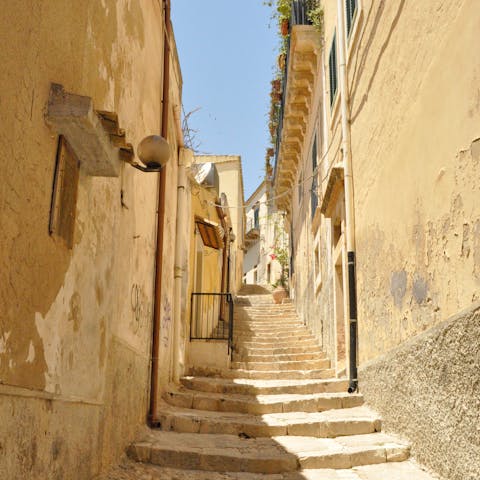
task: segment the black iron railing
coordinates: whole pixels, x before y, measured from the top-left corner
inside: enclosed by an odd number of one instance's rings
[[[229,293],[200,293],[194,292],[191,297],[191,311],[190,340],[228,340],[229,354],[231,351],[233,340],[233,296]]]
[[[291,16],[289,26],[289,36],[287,40],[286,59],[282,79],[282,97],[278,119],[278,123],[276,135],[275,154],[274,177],[276,178],[278,158],[281,140],[281,136],[283,128],[283,119],[285,107],[285,101],[286,93],[288,68],[290,52],[290,34],[293,26],[298,25],[311,25],[312,23],[307,14],[313,4],[312,0],[292,0]]]

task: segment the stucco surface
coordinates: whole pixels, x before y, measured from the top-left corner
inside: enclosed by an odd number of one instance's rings
[[[138,425],[146,419],[152,325],[158,186],[158,174],[143,174],[123,163],[118,178],[89,177],[80,169],[73,250],[68,250],[62,242],[50,236],[48,230],[57,136],[43,120],[51,82],[62,84],[68,92],[91,97],[95,109],[116,112],[127,139],[135,148],[144,136],[160,132],[163,36],[160,2],[111,0],[74,2],[21,0],[2,4],[0,27],[2,73],[0,77],[2,121],[0,148],[2,167],[0,174],[0,382],[0,423],[6,425],[8,448],[0,448],[0,473],[8,479],[53,478],[90,478],[121,453]],[[173,280],[173,255],[164,256],[160,364],[160,386],[168,383],[171,353]],[[178,137],[171,111],[169,138],[173,154],[167,169],[167,218],[165,224],[165,249],[174,252]],[[171,74],[171,109],[179,104],[181,81],[178,65],[173,64]]]
[[[412,444],[412,452],[416,459],[449,480],[477,480],[480,476],[480,355],[478,340],[480,336],[480,304],[476,303],[473,307],[464,311],[418,336],[414,337],[389,353],[363,365],[360,370],[360,389],[367,402],[382,415],[384,428],[388,431],[394,431],[405,436]]]
[[[436,324],[477,300],[480,283],[478,260],[480,213],[478,201],[480,190],[479,124],[480,112],[480,70],[477,53],[469,47],[478,35],[480,20],[477,3],[472,0],[403,2],[364,2],[356,43],[349,60],[349,84],[351,100],[352,161],[354,170],[358,292],[360,361],[371,359]]]

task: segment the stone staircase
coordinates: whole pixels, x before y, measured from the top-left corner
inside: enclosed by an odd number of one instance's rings
[[[291,304],[273,305],[270,295],[250,295],[238,298],[235,316],[235,352],[231,370],[225,371],[222,377],[183,377],[180,385],[171,386],[165,394],[161,406],[161,430],[146,432],[143,439],[131,445],[127,453],[133,461],[112,473],[109,479],[137,478],[141,479],[266,480],[397,480],[406,479],[427,480],[432,478],[409,460],[409,446],[398,439],[381,432],[381,420],[377,414],[365,406],[362,395],[346,393],[348,381],[343,378],[336,378],[328,360],[318,346],[315,339],[299,320]]]

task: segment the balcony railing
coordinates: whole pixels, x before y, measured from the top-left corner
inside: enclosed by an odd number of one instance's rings
[[[290,52],[290,36],[293,25],[311,25],[312,23],[308,18],[307,14],[312,4],[312,0],[293,0],[292,3],[290,24],[289,25],[289,36],[287,42],[287,48],[286,59],[282,79],[282,98],[280,106],[279,118],[276,136],[274,175],[274,179],[276,175],[281,138],[283,126],[283,119],[285,107],[285,101],[286,93],[288,68]]]
[[[231,353],[233,338],[233,296],[229,293],[204,293],[194,292],[191,297],[191,311],[190,340],[228,340],[229,353]]]

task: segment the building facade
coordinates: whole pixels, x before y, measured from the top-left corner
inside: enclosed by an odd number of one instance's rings
[[[321,32],[296,13],[308,2],[294,2],[287,61],[283,79],[282,121],[278,133],[274,182],[278,206],[288,212],[292,257],[291,288],[298,310],[332,360],[338,375],[358,376],[349,365],[352,358],[359,369],[358,383],[367,400],[381,412],[387,427],[408,436],[420,461],[450,479],[473,479],[480,469],[478,444],[472,425],[478,423],[479,365],[478,345],[479,309],[480,209],[477,200],[480,188],[479,145],[479,57],[471,47],[478,33],[480,14],[474,1],[375,2],[370,0],[324,2]]]
[[[243,282],[247,284],[256,284],[270,287],[278,282],[282,272],[282,267],[278,260],[278,253],[288,249],[288,236],[284,227],[284,213],[277,210],[272,199],[271,182],[265,179],[245,202],[246,227],[245,240],[245,251],[243,267]]]
[[[45,478],[91,478],[118,459],[137,431],[152,415],[150,403],[173,378],[174,255],[176,239],[177,179],[182,141],[180,122],[182,80],[166,1],[73,2],[5,2],[0,17],[2,72],[0,76],[2,114],[0,204],[0,404],[1,435],[0,468],[2,478],[16,479]],[[141,172],[128,163],[138,163],[137,147],[144,137],[161,133],[168,141],[171,156],[160,174]],[[151,337],[154,322],[158,322],[156,339]]]
[[[195,163],[214,163],[219,177],[219,192],[227,194],[227,203],[224,208],[228,210],[232,228],[233,240],[230,251],[230,278],[229,285],[231,293],[236,293],[240,288],[242,283],[243,269],[243,257],[245,222],[245,216],[243,208],[244,199],[243,175],[242,170],[241,157],[237,155],[195,155]]]

